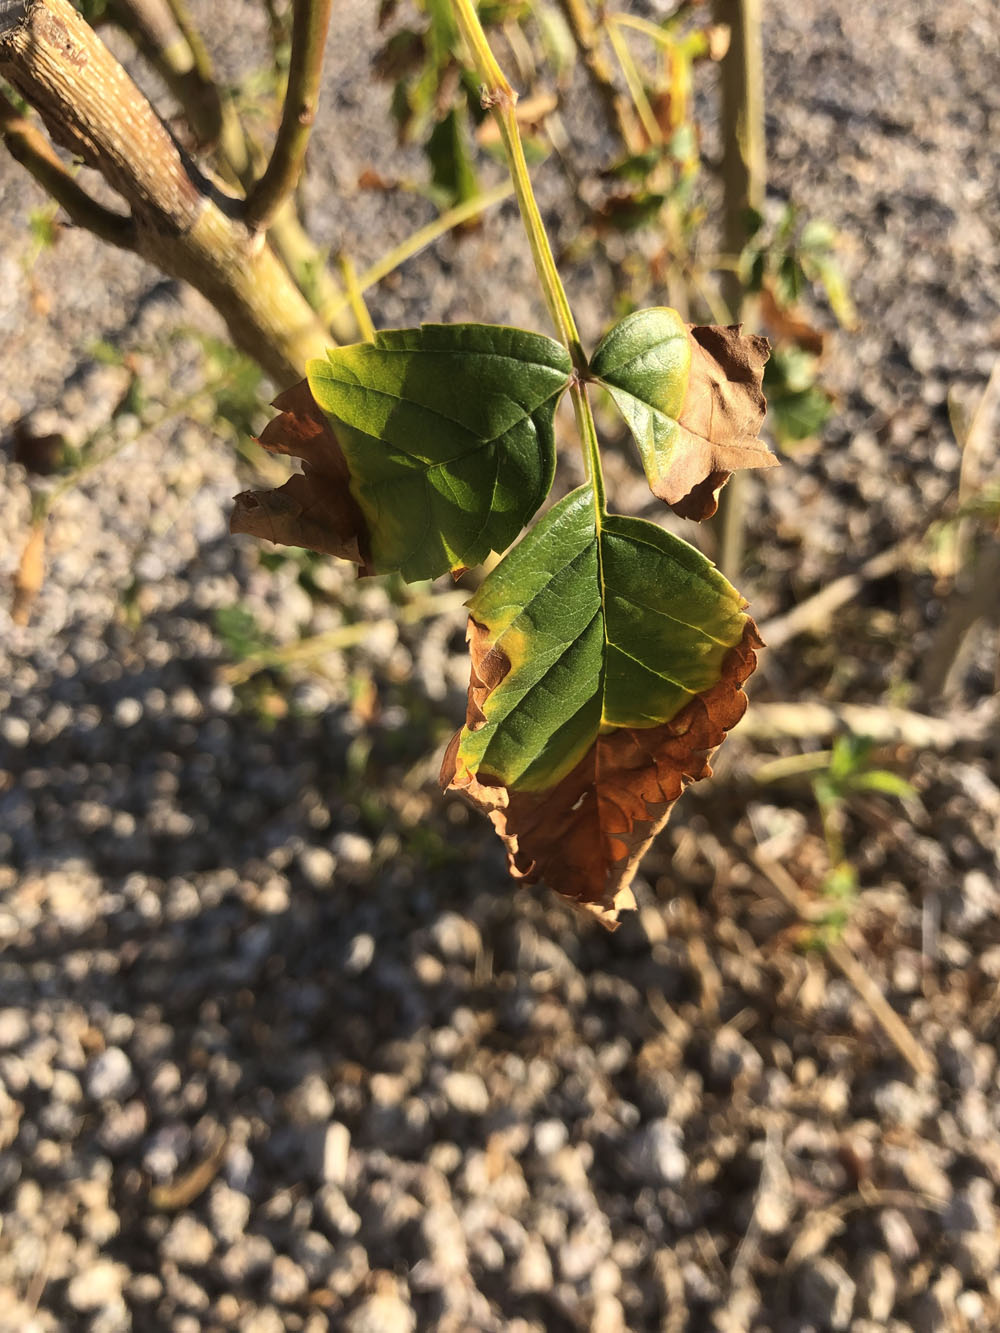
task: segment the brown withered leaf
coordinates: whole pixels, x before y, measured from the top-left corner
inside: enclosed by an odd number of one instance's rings
[[[761,381],[770,346],[765,338],[742,333],[740,326],[686,326],[676,311],[666,308],[640,310],[624,318],[604,337],[591,362],[593,374],[609,389],[637,442],[651,491],[683,517],[701,520],[715,513],[721,488],[735,469],[774,467],[780,462],[758,437],[767,407]]]
[[[358,563],[362,574],[372,574],[369,533],[363,516],[350,491],[348,464],[330,423],[315,401],[305,379],[277,396],[273,404],[281,414],[268,423],[258,441],[268,452],[301,458],[304,468],[275,490],[243,492],[235,497],[235,507],[230,520],[230,531],[265,538],[276,543],[303,547]]]
[[[719,493],[735,469],[779,466],[779,460],[758,438],[767,408],[762,386],[763,370],[771,349],[766,338],[742,333],[740,325],[727,326],[688,326],[692,341],[692,359],[688,387],[677,422],[700,446],[692,452],[691,463],[678,467],[651,489],[682,517],[702,521],[717,512]],[[699,479],[692,481],[693,471]]]
[[[825,336],[823,332],[797,314],[796,310],[781,306],[775,297],[773,280],[766,279],[759,295],[760,317],[765,327],[777,338],[794,343],[813,356],[821,356],[824,350]]]
[[[667,723],[648,728],[619,728],[600,735],[582,760],[554,787],[540,791],[518,791],[471,776],[455,783],[461,731],[453,738],[445,755],[440,776],[442,787],[459,792],[490,818],[507,849],[510,874],[529,883],[543,882],[578,906],[596,914],[605,926],[615,929],[619,911],[635,905],[630,885],[642,857],[667,821],[675,803],[689,783],[711,776],[710,757],[742,716],[748,703],[742,685],[756,667],[756,649],[763,646],[753,621],[747,618],[742,640],[725,654],[718,683],[694,699]],[[472,619],[469,628],[472,668],[467,707],[467,727],[473,731],[482,723],[484,701],[504,676],[509,665],[502,651],[490,646],[488,631]]]

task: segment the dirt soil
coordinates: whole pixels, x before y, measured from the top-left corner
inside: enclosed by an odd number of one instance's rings
[[[997,704],[998,614],[995,520],[965,525],[970,551],[956,577],[949,563],[965,434],[1000,354],[1000,53],[993,0],[772,0],[765,8],[770,217],[790,198],[836,227],[860,325],[839,333],[818,298],[810,316],[829,332],[823,372],[837,408],[822,437],[749,485],[745,591],[771,645],[753,682],[750,715],[721,751],[716,778],[686,795],[637,883],[641,908],[612,936],[539,891],[513,888],[488,828],[435,790],[440,748],[463,714],[467,669],[460,592],[354,580],[346,566],[270,553],[226,530],[231,498],[254,474],[214,412],[175,407],[204,383],[220,325],[201,300],[67,226],[39,251],[28,222],[45,201],[13,161],[0,155],[0,1017],[0,1328],[18,1333],[503,1331],[522,1333],[995,1332],[1000,1324],[1000,751]],[[421,154],[391,142],[387,86],[370,80],[376,5],[335,6],[324,116],[315,135],[306,201],[313,234],[364,268],[434,214],[418,193],[358,189],[365,167],[389,179],[426,179]],[[510,202],[472,235],[445,240],[371,293],[376,325],[470,318],[547,328]],[[842,931],[821,892],[832,862],[804,755],[828,747],[849,706],[851,726],[877,736],[873,765],[908,779],[913,795],[858,791],[843,810],[844,857],[860,885]],[[9,591],[30,528],[32,494],[50,484],[28,470],[14,435],[83,441],[119,409],[105,442],[114,457],[60,497],[48,522],[46,575],[25,626],[13,623]],[[262,59],[265,7],[196,5],[225,77],[237,78]],[[588,342],[613,319],[613,286],[600,264],[566,271]],[[544,210],[563,246],[579,224],[555,159],[537,170]],[[140,432],[125,367],[93,352],[98,339],[134,358],[148,401],[176,404],[160,425]],[[986,406],[965,483],[1000,479],[997,414]],[[326,652],[247,675],[246,654],[327,633]],[[567,119],[586,161],[601,157],[580,75]],[[610,455],[621,507],[656,513],[632,466]],[[853,574],[844,596],[807,617],[789,612]]]

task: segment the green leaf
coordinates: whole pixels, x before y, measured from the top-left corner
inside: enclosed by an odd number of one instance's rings
[[[457,323],[378,333],[374,342],[333,349],[326,359],[307,363],[308,384],[317,403],[331,419],[351,473],[351,491],[368,522],[374,566],[381,571],[398,569],[409,582],[481,563],[492,550],[504,551],[535,513],[551,487],[555,462],[553,414],[573,368],[565,347],[542,335],[502,326]]]
[[[618,194],[610,196],[596,212],[595,216],[600,228],[608,228],[623,232],[631,232],[655,222],[667,197],[663,192],[640,191],[635,193]]]
[[[776,439],[783,445],[810,439],[817,435],[832,414],[831,396],[816,384],[818,358],[794,345],[783,345],[776,349],[764,372],[764,387],[768,396],[769,423]]]
[[[425,149],[432,171],[432,186],[438,198],[447,207],[463,202],[477,194],[478,183],[468,148],[463,115],[454,107],[436,124],[427,141]]]
[[[739,595],[697,550],[649,522],[596,512],[592,487],[587,484],[558,503],[492,572],[470,602],[469,634],[472,666],[466,724],[451,742],[442,767],[441,782],[490,814],[508,849],[512,873],[548,884],[611,922],[618,908],[631,903],[628,885],[642,856],[686,784],[710,773],[707,758],[742,714],[746,700],[740,687],[755,665],[756,632]]]
[[[561,10],[554,5],[537,1],[532,7],[538,24],[546,61],[553,71],[558,82],[565,82],[574,69],[577,57],[577,45],[571,28]]]
[[[842,787],[846,780],[864,771],[874,744],[870,737],[849,733],[835,737],[833,745],[828,773],[831,779]]]
[[[796,255],[789,253],[780,260],[775,278],[775,297],[780,308],[788,308],[794,306],[802,295],[806,280],[802,267]]]
[[[777,460],[757,437],[766,408],[761,385],[768,348],[766,340],[741,334],[740,329],[687,326],[676,311],[663,307],[638,311],[623,318],[603,339],[591,360],[591,370],[609,390],[637,442],[651,491],[686,517],[705,518],[715,511],[717,490],[736,468],[773,466]]]
[[[814,438],[822,428],[831,415],[832,405],[829,396],[820,388],[813,386],[803,390],[777,393],[770,397],[770,420],[776,438],[782,445],[790,445]]]
[[[917,792],[913,785],[903,777],[891,771],[879,769],[857,774],[849,779],[848,784],[851,790],[856,791],[866,790],[896,797],[903,800],[917,797]]]
[[[697,695],[719,680],[722,657],[740,640],[747,619],[740,596],[706,558],[688,544],[648,521],[604,514],[599,532],[590,485],[577,489],[555,506],[487,578],[468,606],[472,620],[488,626],[495,646],[510,660],[510,671],[491,696],[486,724],[463,740],[463,762],[522,790],[549,787],[573,767],[605,727],[651,727],[669,720]]]
[[[857,313],[850,295],[847,282],[835,258],[831,255],[811,254],[804,261],[805,270],[810,279],[819,283],[822,287],[836,319],[841,326],[848,329],[854,328],[857,323]]]
[[[817,251],[828,252],[835,246],[837,233],[831,223],[822,219],[811,219],[803,226],[800,236],[800,246],[803,251]]]

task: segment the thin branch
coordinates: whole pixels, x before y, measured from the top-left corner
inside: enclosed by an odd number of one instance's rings
[[[763,623],[761,633],[769,647],[779,647],[801,634],[819,628],[828,631],[831,615],[843,605],[857,597],[867,583],[875,581],[909,565],[919,550],[919,543],[911,538],[870,558],[855,572],[838,578],[784,615]]]
[[[173,7],[165,0],[109,0],[109,13],[128,34],[143,55],[160,74],[185,112],[195,136],[202,147],[213,146],[222,134],[222,108],[219,93],[204,62],[196,34],[188,32],[180,23]]]
[[[102,240],[123,249],[134,249],[135,232],[131,218],[107,208],[95,200],[84,190],[58,157],[48,139],[0,92],[0,133],[9,152],[65,211],[75,224],[91,232]]]
[[[640,151],[643,145],[634,114],[626,99],[615,86],[614,76],[601,50],[600,36],[585,0],[560,0],[560,5],[570,26],[572,33],[596,92],[603,104],[609,120],[613,125],[628,152],[633,153]]]
[[[362,339],[368,342],[375,342],[375,328],[360,287],[356,270],[349,256],[345,253],[339,257],[339,266],[346,296]]]
[[[730,45],[720,65],[720,114],[723,133],[722,170],[723,202],[721,223],[723,250],[739,256],[746,243],[749,210],[763,211],[766,186],[766,161],[761,13],[762,0],[714,0],[713,13],[716,22],[729,27]],[[718,565],[727,578],[738,584],[744,559],[749,481],[745,472],[737,470],[722,493],[717,524],[719,535]],[[738,271],[722,273],[721,297],[731,313],[731,322],[745,321],[754,326]]]
[[[222,315],[236,344],[256,360],[280,386],[298,381],[307,358],[321,354],[330,339],[278,257],[260,234],[252,235],[236,215],[238,203],[206,179],[177,143],[123,68],[67,0],[29,0],[7,7],[0,1],[0,74],[37,110],[54,141],[97,169],[132,210],[136,251],[171,276],[192,283]]]
[[[996,619],[998,607],[998,586],[1000,582],[1000,544],[993,539],[968,562],[971,567],[965,586],[952,593],[947,604],[946,612],[924,660],[920,682],[921,694],[925,703],[932,703],[940,697],[955,693],[969,632],[980,619]]]
[[[264,230],[285,198],[293,191],[300,177],[318,101],[324,50],[332,0],[294,0],[292,37],[289,76],[280,125],[270,160],[262,176],[248,193],[243,216],[248,228]]]
[[[605,30],[620,67],[640,121],[650,144],[656,147],[663,147],[664,136],[648,98],[639,71],[626,42],[613,20],[609,19],[605,25]]]

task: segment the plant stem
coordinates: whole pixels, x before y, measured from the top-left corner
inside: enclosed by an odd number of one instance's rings
[[[362,293],[380,282],[404,263],[451,230],[509,197],[514,192],[511,182],[504,182],[442,213],[427,225],[413,232],[398,245],[357,276],[358,289]],[[347,294],[339,293],[335,301],[320,306],[320,314],[326,319],[332,318],[349,305]]]
[[[662,148],[664,140],[663,134],[649,101],[637,67],[629,49],[613,18],[609,16],[605,25],[607,35],[625,79],[631,97],[642,126],[651,145]]]
[[[722,168],[723,196],[723,250],[738,257],[747,241],[748,210],[763,211],[766,177],[761,19],[761,0],[714,0],[713,14],[717,22],[729,27],[732,41],[720,67],[723,144]],[[746,472],[736,472],[723,492],[719,510],[720,548],[718,562],[725,576],[735,583],[739,581],[744,554],[747,493]],[[742,284],[737,270],[723,274],[722,294],[733,321],[739,323],[745,302]]]
[[[140,51],[159,71],[179,103],[183,106],[200,147],[210,147],[218,141],[222,130],[222,112],[219,92],[192,41],[192,35],[182,27],[174,10],[167,0],[109,0],[108,11],[121,28],[128,33]]]
[[[615,86],[613,75],[600,48],[600,35],[590,14],[585,0],[559,0],[595,89],[607,112],[609,119],[629,153],[637,153],[642,147],[641,137],[631,107]]]
[[[575,371],[570,384],[570,393],[588,477],[593,486],[598,524],[605,509],[605,489],[596,429],[585,386],[589,373],[589,366],[533,191],[515,112],[517,97],[493,56],[472,0],[451,0],[459,27],[470,49],[476,71],[484,85],[482,105],[491,107],[498,126],[539,282],[558,336],[568,349]]]
[[[373,342],[375,338],[375,328],[363,296],[356,271],[348,254],[341,254],[339,262],[345,293],[359,330],[364,341]]]
[[[247,195],[243,219],[251,229],[265,229],[283,201],[296,186],[304,164],[306,150],[317,106],[324,50],[332,0],[294,0],[290,69],[280,125],[272,154],[264,173]]]
[[[79,207],[75,219],[105,239],[128,244],[167,275],[190,282],[223,315],[235,343],[255,359],[280,387],[298,381],[307,358],[322,354],[330,338],[265,237],[251,232],[236,215],[238,203],[207,179],[181,149],[123,69],[68,0],[28,0],[11,8],[0,5],[0,72],[38,112],[56,140],[98,171],[127,205],[129,234],[108,210],[86,209],[87,196],[54,171],[43,182],[60,202]],[[30,170],[46,166],[37,140],[28,140],[36,152],[25,160]]]
[[[0,92],[0,135],[12,156],[28,171],[78,226],[90,231],[104,241],[126,250],[135,250],[135,230],[132,219],[105,207],[92,198],[78,183],[57,156],[47,138]]]

